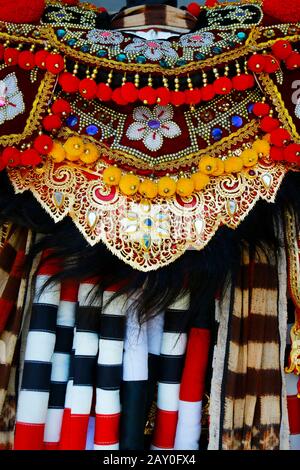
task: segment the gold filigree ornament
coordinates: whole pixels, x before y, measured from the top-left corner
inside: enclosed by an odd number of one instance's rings
[[[274,202],[276,194],[288,169],[284,165],[261,161],[254,167],[238,174],[212,178],[208,186],[201,192],[193,194],[190,198],[180,198],[178,195],[168,199],[157,197],[153,201],[146,200],[141,196],[125,197],[115,187],[107,188],[103,183],[99,166],[97,172],[88,171],[74,164],[54,164],[50,159],[45,161],[43,171],[37,175],[36,170],[24,170],[12,167],[8,172],[16,193],[21,193],[29,189],[44,208],[57,222],[70,215],[75,224],[90,244],[94,245],[101,241],[119,258],[133,267],[145,272],[157,269],[174,261],[190,248],[200,250],[205,247],[221,225],[236,228],[260,198],[270,202]]]

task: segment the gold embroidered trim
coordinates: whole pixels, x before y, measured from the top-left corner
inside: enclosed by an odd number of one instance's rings
[[[158,164],[155,164],[155,171],[166,170],[171,171],[185,166],[192,167],[198,164],[202,155],[209,154],[215,157],[219,156],[226,152],[239,143],[243,143],[256,135],[259,129],[259,124],[255,119],[236,132],[233,133],[219,141],[195,153],[193,153],[179,159],[175,162],[166,162]],[[153,167],[131,154],[119,150],[113,149],[90,136],[84,136],[84,140],[91,141],[97,145],[99,149],[101,159],[107,157],[111,160],[119,162],[126,165],[130,164],[139,169],[146,170],[154,169]],[[63,128],[60,132],[58,136],[65,139],[69,137],[78,135],[77,133],[72,131],[67,128]]]
[[[285,218],[285,233],[287,254],[288,268],[288,283],[290,291],[290,294],[296,307],[300,310],[300,250],[298,244],[297,224],[296,217],[294,213],[291,209],[286,209],[284,214]]]
[[[269,96],[273,103],[278,113],[279,119],[284,126],[291,134],[293,138],[296,142],[300,142],[300,136],[294,123],[292,118],[289,113],[283,101],[282,96],[277,87],[269,75],[265,74],[260,74],[260,80],[266,92]]]
[[[100,171],[98,177],[91,178],[82,169],[64,164],[58,165],[47,159],[42,172],[29,169],[25,172],[17,168],[8,169],[8,173],[17,194],[29,189],[47,212],[58,222],[69,216],[89,243],[93,245],[101,241],[119,258],[136,269],[146,272],[157,269],[170,263],[179,258],[189,247],[198,250],[203,249],[222,225],[236,228],[260,198],[273,203],[277,192],[288,169],[283,164],[265,163],[261,162],[251,169],[254,174],[244,171],[239,174],[212,178],[208,186],[202,191],[187,199],[181,199],[177,196],[167,200],[159,197],[152,201],[145,200],[139,195],[129,198],[124,196],[114,188],[107,188],[103,183]],[[151,228],[143,220],[152,220]],[[151,229],[149,246],[146,243]]]
[[[44,46],[45,44],[45,40],[41,38],[37,39],[37,38],[28,37],[24,36],[12,35],[7,33],[1,32],[0,35],[0,40],[10,41],[16,42],[19,44],[21,42],[31,44],[39,44]],[[43,29],[44,28],[37,27],[37,31],[39,31],[42,37]]]
[[[40,85],[29,116],[26,123],[24,130],[21,134],[11,134],[0,137],[0,145],[7,146],[11,146],[19,143],[32,135],[33,132],[37,130],[45,108],[47,108],[51,94],[53,91],[56,79],[56,77],[48,72],[46,72],[44,77]]]

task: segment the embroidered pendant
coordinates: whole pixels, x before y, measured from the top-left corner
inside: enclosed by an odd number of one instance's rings
[[[15,73],[11,73],[2,80],[0,80],[0,125],[7,121],[12,120],[17,116],[25,111],[25,106],[22,94],[18,87],[17,79]]]

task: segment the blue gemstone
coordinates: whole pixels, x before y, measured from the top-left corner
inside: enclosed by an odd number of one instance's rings
[[[58,13],[56,16],[59,18],[64,18],[65,16],[65,14],[63,13]]]
[[[212,136],[215,141],[217,141],[221,140],[223,133],[222,129],[218,128],[214,128],[212,131]]]
[[[160,59],[160,63],[159,61],[161,67],[166,68],[170,67],[169,66],[169,65],[166,60],[162,59],[161,61]]]
[[[69,116],[66,121],[67,126],[71,127],[75,127],[78,124],[79,120],[77,116]]]
[[[98,134],[99,130],[99,128],[95,125],[89,125],[86,129],[86,133],[91,136],[93,136],[97,134]]]
[[[75,45],[77,41],[77,39],[73,38],[69,40],[68,39],[67,44],[72,47],[75,46]]]
[[[140,64],[142,64],[146,63],[146,57],[142,55],[140,55],[136,57],[136,62]]]
[[[178,66],[182,66],[186,65],[187,62],[183,59],[181,59],[177,61],[176,65]]]
[[[151,236],[147,234],[144,234],[143,236],[143,240],[145,248],[148,249],[150,248],[151,244]]]
[[[248,113],[252,113],[253,112],[254,104],[255,103],[251,103],[247,105],[247,107]]]
[[[126,54],[122,53],[121,53],[117,55],[116,58],[117,61],[124,62],[127,58]]]
[[[206,56],[202,53],[199,52],[195,54],[195,58],[198,60],[204,60]]]
[[[66,34],[66,30],[62,29],[58,29],[56,32],[56,34],[59,39],[63,38]]]
[[[144,225],[148,226],[146,227],[151,227],[153,225],[153,221],[149,218],[148,218],[144,220]]]
[[[241,117],[237,115],[236,115],[231,118],[231,122],[233,126],[238,128],[242,126],[243,125],[243,121],[242,117]]]
[[[237,44],[233,41],[228,41],[227,43],[229,47],[235,47],[236,45]]]
[[[149,121],[148,120],[148,125],[150,129],[154,130],[159,129],[161,124],[159,120],[154,119]]]
[[[81,49],[82,52],[89,52],[90,50],[90,46],[86,44],[82,46]]]
[[[242,40],[246,39],[247,35],[245,32],[241,32],[237,33],[237,38],[241,40]]]
[[[107,51],[102,49],[96,52],[98,53],[96,55],[101,58],[104,57],[106,57],[108,53],[107,52]]]
[[[222,48],[220,47],[214,47],[213,46],[212,51],[214,54],[218,54],[222,53]]]

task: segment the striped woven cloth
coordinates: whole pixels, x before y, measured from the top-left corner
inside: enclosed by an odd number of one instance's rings
[[[14,449],[39,450],[45,449],[74,450],[92,449],[101,450],[143,450],[149,445],[145,438],[145,427],[152,404],[157,399],[157,410],[154,422],[152,447],[160,449],[198,449],[201,430],[201,404],[207,367],[210,335],[207,325],[195,325],[188,331],[182,328],[183,320],[189,306],[189,297],[180,298],[164,312],[140,326],[134,307],[134,296],[123,295],[108,301],[119,286],[113,286],[100,296],[93,293],[97,279],[89,279],[78,283],[70,281],[40,289],[56,269],[45,262],[39,268],[26,349],[22,382],[19,396]]]
[[[13,444],[13,439],[15,420],[15,379],[16,369],[15,365],[17,352],[16,348],[18,336],[20,331],[27,294],[30,294],[30,283],[32,278],[32,274],[27,279],[23,276],[25,259],[32,242],[32,234],[27,229],[13,226],[10,226],[6,239],[0,251],[0,449],[11,449]]]
[[[282,377],[283,365],[281,361],[281,345],[286,343],[281,333],[281,318],[285,313],[280,304],[279,285],[286,299],[286,281],[280,280],[279,284],[277,260],[272,255],[267,256],[262,250],[252,257],[245,248],[241,269],[235,286],[223,300],[221,311],[217,358],[215,364],[215,373],[212,385],[213,389],[211,419],[210,448],[218,448],[226,450],[275,450],[280,448],[280,433],[283,414],[282,405]]]

